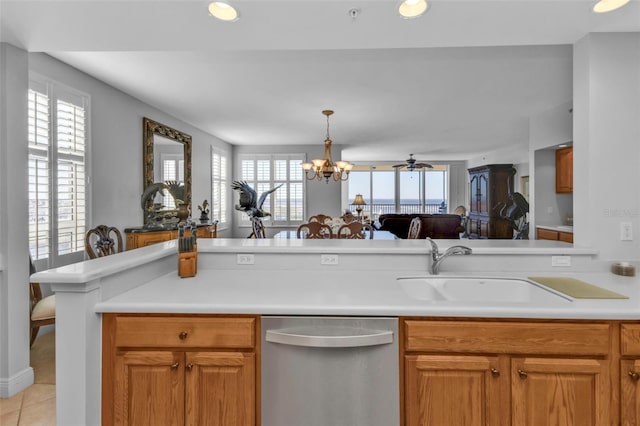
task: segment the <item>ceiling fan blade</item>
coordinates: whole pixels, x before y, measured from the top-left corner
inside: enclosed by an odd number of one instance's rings
[[[392,167],[397,168],[401,167],[405,167],[408,165],[405,163],[401,164],[397,164],[392,166]]]
[[[417,168],[432,168],[434,167],[430,164],[426,163],[416,163],[415,166]]]

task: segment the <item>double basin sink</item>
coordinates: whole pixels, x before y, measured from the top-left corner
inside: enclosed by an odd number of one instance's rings
[[[530,280],[518,278],[482,277],[462,277],[428,276],[430,277],[398,278],[399,283],[403,291],[411,298],[417,300],[439,302],[446,301],[471,303],[475,302],[490,303],[517,303],[538,304],[563,302],[570,303],[573,299],[561,293]]]

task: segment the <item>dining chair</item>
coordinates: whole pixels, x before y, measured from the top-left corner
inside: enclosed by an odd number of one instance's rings
[[[407,239],[419,239],[422,227],[422,221],[420,217],[416,217],[411,220],[407,236]]]
[[[330,216],[323,214],[316,214],[318,215],[314,215],[309,218],[309,222],[314,222],[327,223],[333,220],[334,219]]]
[[[334,236],[331,227],[325,223],[317,222],[310,222],[301,225],[297,228],[296,235],[297,238],[312,239],[318,239],[333,238]]]
[[[30,347],[32,347],[41,326],[50,325],[55,323],[55,295],[50,295],[43,298],[40,284],[36,282],[30,282]],[[29,254],[30,271],[30,275],[36,272],[33,260]]]
[[[369,239],[373,239],[373,227],[369,224],[364,224],[360,222],[350,222],[352,223],[345,224],[340,227],[337,232],[337,239],[363,239],[367,238],[367,232]]]
[[[91,260],[98,257],[102,257],[122,252],[124,248],[122,236],[120,232],[117,228],[104,225],[98,225],[98,226],[88,231],[85,236],[85,250]]]
[[[357,217],[350,212],[345,212],[341,217],[345,224],[347,224],[353,222],[357,220]]]

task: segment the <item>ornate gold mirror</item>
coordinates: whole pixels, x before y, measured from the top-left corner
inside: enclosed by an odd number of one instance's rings
[[[192,139],[190,135],[144,117],[143,122],[143,193],[154,184],[175,181],[184,187],[184,203],[191,209],[191,145]],[[148,200],[148,206],[142,207],[146,210],[154,204],[161,204],[162,211],[168,214],[176,211],[175,200],[167,194],[158,193],[159,200]],[[147,225],[148,217],[145,213],[144,222]]]

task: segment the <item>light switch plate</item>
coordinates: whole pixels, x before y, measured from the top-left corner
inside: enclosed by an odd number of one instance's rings
[[[253,265],[255,261],[254,255],[252,254],[237,254],[237,264],[240,265]]]
[[[321,257],[321,264],[324,265],[338,265],[338,255],[336,254],[322,254]]]
[[[623,241],[631,241],[633,240],[633,236],[632,223],[630,222],[621,222],[620,225],[620,240]]]
[[[551,262],[551,266],[554,267],[570,267],[571,265],[571,257],[569,256],[552,256]]]

